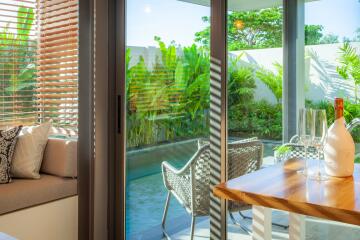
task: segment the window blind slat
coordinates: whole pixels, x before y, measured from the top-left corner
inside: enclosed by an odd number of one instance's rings
[[[37,58],[37,76],[36,95],[39,108],[43,110],[41,114],[43,121],[50,119],[60,127],[77,131],[77,126],[78,88],[78,0],[52,0],[42,1],[40,0],[39,5],[40,32],[39,37],[39,46]]]
[[[54,64],[58,64],[70,62],[74,62],[78,60],[77,56],[69,56],[71,57],[54,58],[53,58],[42,60],[40,60],[39,58],[38,63],[40,66],[43,65]]]
[[[76,37],[72,37],[68,39],[62,39],[53,41],[43,42],[42,42],[39,44],[40,48],[49,47],[64,45],[69,44],[77,43],[77,41],[78,41]]]
[[[61,11],[57,11],[51,14],[46,14],[46,18],[45,16],[40,23],[40,26],[45,26],[56,22],[60,22],[72,20],[77,19],[78,17],[77,7],[73,7],[72,9],[65,9]],[[66,14],[63,13],[66,12]]]
[[[59,104],[71,104],[75,105],[76,104],[77,106],[78,100],[52,100],[46,99],[48,100],[41,99],[39,100],[35,100],[40,104],[48,104],[46,105],[54,104],[56,108],[58,105]]]
[[[8,7],[10,10],[12,6],[13,7],[16,9],[18,9],[19,5],[18,2],[22,2],[20,1],[13,1],[15,3],[12,3],[12,1],[7,1],[5,2],[1,2],[1,4],[0,2],[1,6],[6,7]],[[36,8],[33,2],[32,2],[27,6],[26,4],[23,4],[21,5],[30,9],[36,9]]]
[[[9,0],[4,3],[0,2],[0,25],[9,33],[0,37],[0,128],[18,124],[28,125],[53,119],[53,124],[60,129],[59,132],[77,134],[78,100],[78,0]],[[26,79],[17,80],[24,70],[31,70],[31,75]]]
[[[70,34],[68,35],[69,37],[71,33],[72,34],[77,34],[78,30],[78,27],[76,26],[72,26],[68,27],[65,27],[57,28],[49,30],[45,30],[41,32],[41,37],[45,37],[47,36],[54,37],[56,35],[65,33]]]
[[[71,28],[74,30],[72,31],[77,31],[77,27],[78,23],[77,22],[77,18],[76,20],[72,19],[71,21],[71,19],[68,21],[62,21],[54,22],[50,24],[46,25],[43,27],[45,35],[48,36],[52,36],[55,34],[51,31],[62,29],[67,29]],[[74,37],[77,37],[75,34]],[[70,32],[68,31],[66,30],[66,32]],[[59,33],[54,33],[57,34]]]
[[[38,50],[39,55],[40,54],[42,53],[46,53],[50,52],[53,53],[58,52],[62,52],[66,50],[77,50],[77,44],[66,44],[68,45],[63,45],[51,47],[45,47]]]
[[[73,56],[77,56],[78,54],[78,50],[71,50],[71,51],[55,53],[46,53],[40,54],[39,53],[38,58],[43,59],[49,59],[63,57]]]
[[[45,64],[43,65],[39,65],[37,68],[37,70],[41,71],[42,70],[49,70],[59,68],[59,64],[51,64],[47,65],[49,64]],[[77,62],[72,62],[74,63],[66,63],[60,64],[60,67],[65,68],[76,68],[78,66]]]
[[[79,4],[75,1],[68,1],[66,2],[60,2],[56,4],[52,4],[47,2],[40,4],[40,6],[39,11],[41,15],[46,17],[46,13],[48,13],[61,10],[67,8],[74,7],[72,6],[76,6]]]
[[[71,76],[71,75],[67,76],[59,76],[43,77],[38,77],[37,80],[39,82],[46,81],[44,82],[51,81],[55,81],[53,82],[60,80],[60,81],[69,80],[73,80],[75,83],[77,80],[77,76],[75,75]]]
[[[0,39],[0,126],[12,126],[16,124],[33,124],[37,122],[37,102],[35,101],[36,87],[36,59],[38,41],[36,39],[38,31],[37,25],[36,0],[26,0],[13,1],[9,0],[0,2],[0,30],[2,33]],[[28,72],[24,80],[22,73]]]

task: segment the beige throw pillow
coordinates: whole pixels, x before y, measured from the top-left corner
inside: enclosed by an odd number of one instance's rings
[[[11,169],[11,176],[19,178],[29,178],[36,179],[40,178],[39,170],[40,170],[44,152],[48,139],[51,123],[44,123],[38,126],[24,127],[19,135],[12,162]]]

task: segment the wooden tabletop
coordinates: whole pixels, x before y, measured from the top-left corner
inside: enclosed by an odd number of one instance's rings
[[[225,199],[237,201],[242,201],[250,204],[283,210],[296,213],[332,220],[353,224],[360,225],[360,165],[356,163],[353,177],[343,178],[329,178],[329,180],[321,181],[312,180],[297,172],[301,167],[302,161],[295,159],[287,161],[284,166],[278,165],[265,168],[218,185],[213,190],[214,194]]]

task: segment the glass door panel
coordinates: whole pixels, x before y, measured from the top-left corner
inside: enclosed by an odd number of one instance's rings
[[[228,0],[228,34],[227,38],[228,50],[228,79],[227,86],[228,108],[228,154],[227,158],[228,164],[228,178],[232,179],[260,168],[272,165],[276,162],[274,158],[274,148],[282,144],[282,116],[283,60],[283,9],[281,4],[274,4],[274,2],[256,1],[236,1]],[[229,202],[228,207],[228,238],[232,239],[244,237],[248,237],[251,231],[252,215],[251,207]],[[287,215],[281,212],[274,211],[274,223],[287,226]],[[280,235],[287,231],[285,228],[274,226],[274,234]],[[238,149],[242,147],[246,154]]]
[[[348,124],[360,115],[360,106],[359,77],[355,72],[360,70],[360,2],[355,0],[336,1],[324,0],[305,3],[305,63],[307,67],[305,75],[305,88],[304,93],[307,107],[326,109],[329,127],[334,120],[334,113],[333,106],[335,97],[342,97],[345,101],[345,117]],[[355,126],[351,132],[356,143],[357,151],[357,157],[355,161],[360,162],[359,158],[360,150],[360,128]],[[325,13],[320,16],[317,16],[320,9]]]
[[[335,97],[340,97],[344,98],[344,116],[348,124],[349,123],[360,117],[359,82],[360,76],[353,73],[360,70],[360,2],[356,0],[322,0],[306,2],[304,10],[305,24],[303,31],[305,32],[305,65],[304,86],[305,106],[317,109],[326,109],[327,113],[327,118],[329,127],[333,123],[335,115],[333,106]],[[344,238],[345,234],[349,240],[358,238],[360,230],[357,226],[317,219],[309,218],[306,223],[308,231],[315,239],[327,239],[331,240]],[[360,127],[354,123],[351,133],[356,145],[356,156],[354,162],[360,163]],[[322,229],[318,232],[314,229]]]
[[[206,2],[207,6],[190,3],[186,1],[170,0],[128,0],[126,9],[127,13],[126,24],[127,47],[126,62],[126,102],[127,109],[126,118],[126,167],[126,235],[128,239],[161,239],[162,235],[161,224],[168,191],[164,184],[173,186],[175,194],[171,194],[165,225],[167,232],[174,238],[181,236],[189,236],[190,232],[191,216],[185,209],[182,204],[189,210],[191,184],[188,180],[190,176],[187,169],[181,174],[169,172],[162,174],[162,165],[165,161],[175,169],[180,170],[187,164],[198,149],[198,139],[204,139],[205,143],[209,136],[209,71],[210,65],[209,48],[210,28],[209,30],[210,0]],[[196,231],[204,229],[208,232],[208,218],[197,218]]]

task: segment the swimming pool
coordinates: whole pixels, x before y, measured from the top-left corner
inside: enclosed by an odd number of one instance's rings
[[[197,144],[196,140],[189,140],[180,142],[151,147],[139,150],[129,151],[127,154],[127,178],[126,201],[126,233],[128,239],[146,239],[146,232],[156,227],[158,230],[161,222],[167,192],[164,186],[160,167],[162,161],[167,161],[179,168],[183,166],[197,150]],[[167,221],[178,218],[182,216],[190,218],[184,209],[173,199],[170,204]],[[272,156],[274,147],[280,143],[276,142],[264,142],[264,156]]]

